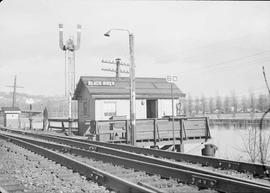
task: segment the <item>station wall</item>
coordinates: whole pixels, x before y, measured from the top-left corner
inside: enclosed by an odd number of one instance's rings
[[[126,116],[127,119],[129,119],[129,109],[130,105],[129,100],[121,99],[119,100],[95,100],[95,108],[96,110],[95,115],[95,119],[98,120],[107,120],[112,116]],[[145,119],[146,117],[146,100],[142,99],[144,100],[139,99],[141,100],[136,100],[136,118],[139,119]]]
[[[170,99],[159,99],[158,102],[158,118],[162,118],[163,116],[170,115],[168,116],[172,115],[172,100]],[[178,114],[177,113],[176,103],[178,103],[178,100],[175,99],[174,102],[174,115]]]

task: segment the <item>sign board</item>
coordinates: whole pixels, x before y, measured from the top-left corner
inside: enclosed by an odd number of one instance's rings
[[[169,75],[170,76],[167,76],[166,80],[169,82],[176,82],[177,80],[177,76],[173,76]]]
[[[113,81],[95,81],[91,80],[87,82],[87,85],[90,86],[115,86],[115,82]]]

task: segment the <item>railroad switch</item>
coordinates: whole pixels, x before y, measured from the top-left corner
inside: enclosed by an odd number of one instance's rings
[[[217,182],[216,180],[209,178],[207,178],[199,176],[192,175],[192,184],[196,185],[200,188],[211,188],[215,186]]]

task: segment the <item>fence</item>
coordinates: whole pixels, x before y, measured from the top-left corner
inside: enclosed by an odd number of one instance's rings
[[[48,120],[48,129],[51,130],[53,129],[64,131],[67,129],[69,129],[68,127],[69,119],[65,118],[51,118],[49,119]],[[73,132],[78,132],[78,123],[77,125],[78,119],[72,119],[71,122],[72,122],[72,126],[71,128]]]
[[[98,141],[128,142],[129,142],[130,136],[130,124],[129,120],[90,120],[85,124],[90,126],[84,134],[88,135],[93,138],[94,138]],[[173,132],[172,125],[173,123],[171,119],[137,119],[136,122],[136,141],[141,142],[154,141],[155,144],[158,141],[164,141],[173,140]],[[204,117],[198,117],[194,118],[179,118],[175,119],[174,123],[175,139],[181,142],[185,140],[193,140],[202,139],[207,140],[210,136],[209,123],[208,118]]]

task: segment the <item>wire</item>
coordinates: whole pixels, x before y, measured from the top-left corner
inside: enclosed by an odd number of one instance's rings
[[[267,79],[265,73],[264,66],[262,67],[263,71],[263,74],[265,82],[269,95],[270,95],[270,91]]]
[[[189,72],[194,73],[195,71],[195,73],[207,70],[214,68],[221,67],[226,67],[230,66],[235,69],[235,64],[236,65],[238,65],[256,64],[263,62],[268,62],[270,61],[270,57],[269,56],[261,58],[255,59],[256,60],[246,61],[248,62],[242,61],[248,58],[256,56],[256,53],[255,55],[249,56],[244,57],[227,61],[222,62],[210,65],[205,66],[198,68],[187,70],[180,73],[185,73]],[[259,55],[258,52],[257,55]],[[234,66],[232,66],[233,64]]]

